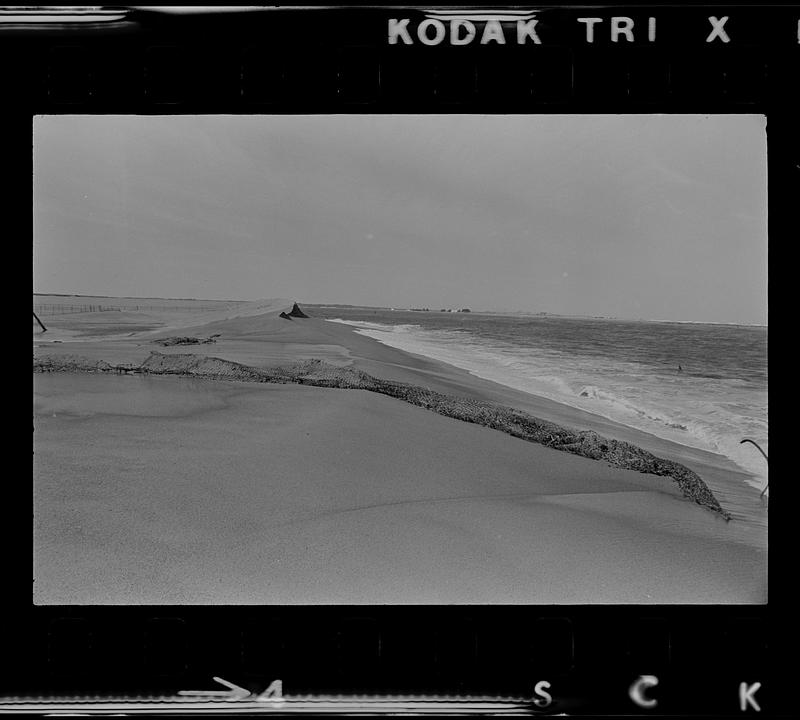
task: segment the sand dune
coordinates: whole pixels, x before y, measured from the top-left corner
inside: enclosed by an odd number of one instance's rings
[[[202,301],[169,301],[161,299],[133,298],[73,298],[63,304],[67,309],[76,306],[112,306],[115,310],[105,311],[62,313],[43,317],[48,332],[42,332],[34,320],[34,341],[51,342],[55,339],[65,339],[90,341],[98,337],[109,339],[130,339],[158,337],[165,333],[227,321],[232,321],[259,316],[265,321],[291,309],[294,301],[282,298],[265,299],[246,302],[215,302],[216,307],[207,305]],[[55,298],[45,296],[49,301]]]
[[[36,603],[422,603],[763,602],[766,598],[766,535],[724,520],[681,498],[670,481],[554,450],[365,391],[183,379],[54,374],[36,376],[35,547]],[[505,404],[571,427],[588,428],[646,446],[647,438],[601,419],[479,379],[450,366],[389,348],[344,326],[312,318],[280,319],[294,301],[262,301],[226,312],[182,316],[190,325],[164,327],[146,335],[84,338],[67,344],[69,352],[112,363],[143,362],[152,351],[207,354],[261,368],[314,357],[367,372],[375,377],[420,385],[439,392]],[[173,332],[207,337],[219,333],[215,345],[160,347],[149,341]],[[725,470],[710,454],[689,453],[693,468],[717,472]],[[65,353],[65,344],[39,338],[35,344],[36,357]],[[659,446],[680,457],[682,449]]]
[[[704,509],[680,499],[668,481],[555,451],[367,392],[291,386],[254,385],[160,378],[145,379],[151,401],[138,404],[140,378],[50,376],[36,377],[44,400],[37,421],[36,486],[36,601],[43,603],[357,603],[749,602],[764,600],[763,553],[726,539],[727,525]],[[75,454],[87,436],[105,439],[95,452]],[[76,408],[88,409],[80,393],[93,397],[89,415],[75,416]]]

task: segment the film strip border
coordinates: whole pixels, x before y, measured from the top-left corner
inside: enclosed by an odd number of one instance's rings
[[[408,702],[431,704],[420,712],[445,712],[495,704],[494,710],[581,713],[626,713],[656,710],[663,714],[769,712],[787,705],[788,690],[769,658],[779,657],[781,639],[772,634],[762,612],[708,607],[685,613],[643,615],[619,610],[598,621],[598,613],[538,614],[527,608],[473,609],[419,609],[408,612],[298,608],[277,612],[269,610],[228,612],[219,607],[213,621],[197,609],[174,614],[130,609],[122,625],[111,614],[50,612],[51,619],[38,626],[10,675],[5,676],[6,691],[0,694],[0,710],[54,704],[60,707],[82,704],[98,709],[112,697],[123,703],[167,704],[175,711],[200,703],[214,703],[214,707],[272,710],[282,707],[305,712],[315,708],[345,712],[365,704],[379,712]]]
[[[508,11],[397,9],[285,9],[186,16],[139,10],[106,15],[104,22],[57,18],[33,24],[0,12],[1,51],[15,71],[10,81],[12,92],[39,112],[114,111],[176,112],[377,111],[587,111],[612,108],[614,112],[752,111],[756,108],[789,106],[795,99],[800,67],[800,7],[631,7],[537,8]]]
[[[428,20],[422,11],[291,11],[254,17],[170,19],[139,11],[114,20],[31,28],[24,23],[0,24],[0,54],[9,68],[4,95],[17,110],[40,112],[434,112],[716,112],[782,112],[777,125],[782,153],[770,155],[770,173],[778,163],[783,189],[770,185],[770,203],[782,192],[787,210],[796,203],[797,132],[788,110],[796,100],[798,71],[797,8],[714,8],[664,8],[657,10],[657,43],[647,41],[648,17],[629,8],[592,8],[594,40],[589,44],[577,10],[545,9],[538,14],[537,33],[543,43],[479,43],[488,21],[474,21],[477,42],[457,47],[448,42],[451,18],[440,43],[429,45],[419,40],[419,25]],[[789,708],[791,667],[779,661],[789,651],[789,636],[768,627],[765,613],[738,608],[709,608],[636,618],[634,609],[617,613],[564,612],[542,617],[535,609],[502,608],[495,614],[454,610],[413,614],[313,613],[306,609],[285,613],[262,609],[243,622],[244,609],[209,608],[165,613],[125,608],[112,613],[39,609],[8,628],[8,647],[25,649],[6,659],[0,710],[25,710],[38,697],[37,710],[101,709],[104,697],[124,698],[125,713],[150,700],[172,706],[203,702],[203,695],[179,695],[180,691],[206,692],[205,705],[275,710],[275,693],[258,700],[279,679],[284,702],[331,712],[373,702],[397,709],[416,701],[418,711],[462,711],[492,701],[506,711],[626,714],[642,709],[660,714],[773,714]],[[389,42],[389,21],[407,19],[412,44]],[[610,38],[613,17],[633,19],[634,40]],[[714,37],[711,16],[724,23],[729,41]],[[518,19],[500,21],[503,33],[515,33]],[[428,24],[425,38],[439,37],[438,25]],[[771,118],[771,151],[777,122]]]

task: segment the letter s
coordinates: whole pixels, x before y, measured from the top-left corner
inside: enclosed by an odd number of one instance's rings
[[[550,688],[551,684],[546,681],[540,681],[535,685],[534,692],[538,697],[533,700],[534,704],[542,708],[548,707],[552,702],[552,696],[545,690]]]

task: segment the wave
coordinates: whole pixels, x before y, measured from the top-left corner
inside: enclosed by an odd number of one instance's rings
[[[586,386],[578,392],[579,397],[583,397],[593,399],[600,400],[618,409],[623,412],[629,412],[642,417],[646,419],[661,423],[668,427],[680,430],[687,430],[687,426],[674,421],[667,415],[652,409],[639,407],[635,404],[627,399],[606,390],[592,386]]]
[[[403,333],[422,329],[421,325],[411,324],[398,324],[394,325],[382,323],[363,321],[346,320],[338,318],[326,319],[327,322],[333,322],[353,326],[358,328],[392,333]]]
[[[695,377],[688,374],[654,375],[652,369],[640,364],[620,361],[612,357],[582,356],[573,352],[542,350],[505,341],[482,338],[462,329],[427,330],[416,324],[395,325],[338,319],[334,321],[355,327],[357,332],[396,348],[449,363],[482,378],[583,410],[677,443],[723,455],[754,477],[750,484],[761,489],[767,481],[767,469],[760,454],[739,443],[742,438],[751,437],[767,448],[766,394],[739,379]]]
[[[768,325],[759,323],[747,323],[725,322],[701,321],[679,320],[645,320],[645,322],[670,324],[693,325],[706,325],[732,327],[761,328],[767,329]]]
[[[767,479],[767,468],[760,455],[741,445],[741,439],[748,436],[757,436],[762,447],[768,447],[767,434],[766,411],[762,419],[753,415],[754,409],[742,403],[710,403],[699,398],[688,401],[682,406],[669,405],[669,399],[662,399],[662,407],[637,403],[604,389],[586,385],[579,393],[580,397],[599,401],[613,410],[608,417],[618,420],[625,415],[634,416],[631,425],[648,431],[661,437],[700,449],[712,451],[725,456],[741,468],[754,476],[753,485],[762,488]]]

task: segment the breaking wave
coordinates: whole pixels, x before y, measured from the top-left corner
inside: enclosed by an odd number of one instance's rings
[[[597,349],[603,344],[594,343],[584,354],[571,348],[538,347],[530,338],[520,337],[519,342],[477,335],[472,328],[428,329],[418,324],[394,324],[337,318],[329,320],[353,326],[359,333],[399,349],[449,363],[482,378],[584,410],[671,441],[724,455],[754,477],[751,484],[762,489],[767,479],[767,469],[763,458],[749,446],[739,444],[743,437],[755,438],[767,453],[767,392],[748,379],[717,371],[681,372],[618,356],[612,343],[600,354]],[[648,324],[647,333],[653,333],[653,324]]]

